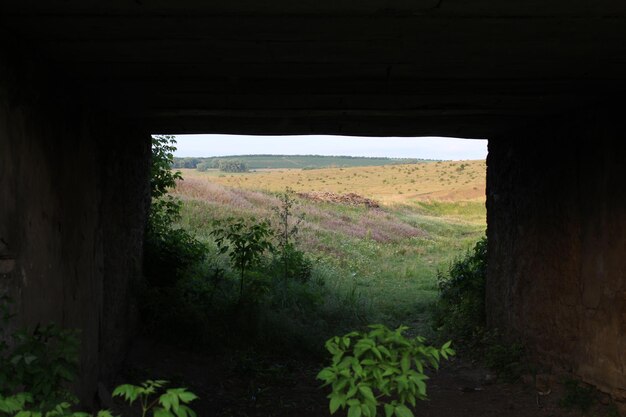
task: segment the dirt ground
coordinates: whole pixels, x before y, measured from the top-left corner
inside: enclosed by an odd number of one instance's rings
[[[192,406],[200,417],[302,416],[307,417],[329,416],[327,390],[320,388],[315,376],[322,365],[311,360],[303,359],[298,360],[255,356],[251,353],[205,354],[193,352],[147,340],[137,340],[127,359],[125,370],[118,378],[117,383],[135,383],[150,378],[168,379],[173,387],[186,386],[200,397]],[[437,417],[509,416],[514,417],[544,416],[548,417],[593,416],[601,417],[614,415],[609,407],[599,404],[586,414],[576,411],[566,411],[557,404],[563,393],[555,386],[539,395],[533,384],[508,384],[496,382],[489,371],[460,358],[455,358],[433,376],[428,385],[429,400],[418,405],[414,411],[416,416]],[[346,415],[338,411],[337,416]]]

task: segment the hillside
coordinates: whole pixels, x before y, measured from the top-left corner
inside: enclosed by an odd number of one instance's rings
[[[457,202],[462,201],[483,202],[485,197],[485,174],[486,166],[485,161],[453,161],[416,164],[339,168],[329,168],[312,170],[288,169],[242,173],[224,173],[217,171],[200,172],[189,169],[182,170],[184,178],[205,179],[212,182],[231,187],[276,192],[284,191],[287,186],[300,193],[321,192],[330,192],[339,194],[354,193],[377,201],[383,204],[407,203],[413,201],[434,201]]]
[[[210,162],[219,159],[225,160],[234,159],[244,162],[250,169],[287,169],[291,168],[312,169],[338,167],[377,166],[396,164],[412,164],[431,161],[422,159],[410,158],[363,157],[343,156],[301,155],[229,155],[231,156],[210,157],[206,158],[194,157],[182,158],[178,157],[174,159],[174,168],[195,168],[199,163]]]
[[[436,269],[445,269],[450,261],[468,249],[483,235],[485,228],[485,161],[463,161],[369,167],[333,168],[314,170],[289,169],[231,174],[216,171],[201,172],[191,169],[182,170],[184,180],[179,182],[174,194],[183,200],[183,218],[181,224],[205,241],[210,242],[213,221],[237,217],[276,220],[274,209],[281,204],[277,195],[289,187],[296,192],[295,213],[305,215],[300,228],[299,246],[317,260],[316,267],[332,269],[332,287],[340,294],[349,294],[357,289],[372,318],[384,316],[393,321],[409,317],[416,311],[423,311],[436,295]]]

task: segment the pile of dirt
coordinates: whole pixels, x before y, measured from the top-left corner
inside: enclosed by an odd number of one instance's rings
[[[359,195],[355,193],[340,194],[329,192],[311,192],[309,193],[298,193],[297,195],[302,198],[315,201],[324,202],[328,202],[353,206],[359,206],[363,205],[369,208],[375,209],[380,208],[380,204],[373,200]]]

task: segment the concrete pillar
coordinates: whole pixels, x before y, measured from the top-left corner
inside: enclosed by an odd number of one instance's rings
[[[114,369],[131,331],[135,316],[131,292],[132,281],[140,279],[144,221],[149,199],[149,136],[100,111],[65,80],[40,77],[36,67],[8,55],[0,55],[0,245],[0,292],[8,292],[14,300],[14,309],[21,324],[56,323],[66,327],[80,329],[82,342],[80,396],[86,403],[91,400],[98,381]]]
[[[491,139],[489,145],[487,201],[488,217],[489,261],[487,285],[487,311],[490,324],[522,339],[539,357],[557,370],[569,372],[596,386],[621,401],[626,401],[626,127],[623,112],[592,110],[559,117]]]

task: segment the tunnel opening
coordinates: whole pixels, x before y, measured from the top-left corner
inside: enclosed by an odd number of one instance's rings
[[[431,318],[432,305],[438,297],[438,282],[455,259],[469,251],[485,233],[485,211],[486,141],[438,138],[270,137],[204,136],[191,137],[177,136],[171,162],[173,170],[183,173],[170,195],[181,201],[180,216],[173,227],[180,227],[203,244],[209,255],[197,266],[163,278],[150,277],[171,270],[161,265],[155,270],[149,266],[162,256],[159,248],[147,250],[144,270],[153,290],[151,298],[168,299],[169,308],[158,302],[141,307],[152,340],[166,337],[207,349],[216,362],[240,361],[242,355],[259,364],[247,375],[236,370],[212,367],[212,377],[202,378],[196,389],[215,390],[215,380],[229,373],[241,386],[254,385],[256,407],[270,414],[278,394],[297,404],[305,400],[298,389],[288,392],[278,382],[265,377],[273,366],[306,369],[301,388],[305,397],[316,398],[314,370],[324,359],[324,342],[330,337],[378,323],[394,328],[408,324],[411,335],[436,336]],[[273,250],[264,250],[258,263],[248,265],[240,272],[231,249],[220,255],[221,248],[235,245],[240,233],[261,225],[273,229]],[[144,352],[155,348],[171,359],[173,347],[143,339],[136,344],[127,367],[154,369],[154,363],[141,359],[160,360]],[[228,414],[226,396],[215,392],[209,406],[216,415]],[[242,411],[253,406],[248,398],[240,407]],[[294,373],[285,370],[284,379],[294,379]],[[228,395],[245,395],[234,387]],[[323,400],[313,407],[325,407]],[[294,411],[288,407],[277,413]]]
[[[274,230],[294,229],[312,259],[318,257],[341,269],[340,275],[355,278],[365,275],[364,283],[349,285],[378,288],[377,281],[384,282],[378,275],[399,276],[406,282],[415,281],[415,291],[435,291],[437,270],[446,268],[455,256],[471,248],[485,231],[485,142],[456,139],[430,138],[254,137],[221,136],[195,137],[178,136],[173,168],[182,172],[182,179],[172,193],[183,202],[183,224],[190,230],[198,226],[204,239],[214,246],[215,237],[210,234],[214,221],[224,221],[231,217],[254,217],[258,223],[266,217]],[[382,267],[377,261],[390,257],[393,252],[399,253]],[[388,306],[401,294],[386,295]],[[424,311],[428,303],[424,301],[415,310]],[[256,144],[261,154],[250,153]],[[337,242],[345,242],[343,249]],[[432,300],[432,292],[425,298]]]

